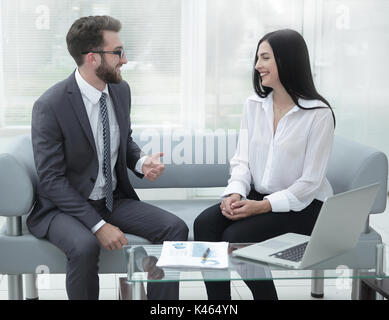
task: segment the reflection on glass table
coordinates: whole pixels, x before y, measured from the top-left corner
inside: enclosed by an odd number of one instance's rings
[[[196,281],[251,280],[275,280],[320,279],[339,279],[338,282],[346,278],[349,283],[353,282],[353,290],[366,290],[365,286],[359,284],[357,288],[353,280],[370,279],[380,281],[380,279],[387,281],[389,280],[388,272],[384,263],[385,247],[381,245],[377,247],[377,253],[374,261],[361,265],[357,253],[351,251],[344,254],[325,261],[303,270],[289,269],[280,266],[272,265],[248,259],[233,256],[231,253],[235,250],[251,244],[251,243],[232,244],[228,246],[229,262],[229,266],[225,269],[204,269],[184,267],[176,268],[168,267],[160,268],[156,266],[159,257],[162,249],[162,245],[136,245],[123,247],[123,251],[127,265],[127,282],[132,284],[132,295],[133,299],[140,299],[142,285],[146,282]],[[366,293],[361,291],[360,298],[366,297]]]

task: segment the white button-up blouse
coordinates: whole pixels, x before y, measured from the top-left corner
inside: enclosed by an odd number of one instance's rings
[[[236,192],[244,197],[248,195],[252,184],[257,192],[269,195],[264,197],[270,201],[273,212],[301,211],[305,208],[315,199],[323,201],[334,193],[326,176],[327,166],[332,147],[334,132],[334,123],[331,111],[323,101],[299,99],[299,104],[306,108],[321,106],[327,107],[322,109],[304,110],[295,105],[289,112],[280,119],[275,134],[273,127],[273,92],[264,99],[255,94],[247,99],[242,116],[239,138],[236,152],[230,162],[231,168],[231,176],[222,197]]]

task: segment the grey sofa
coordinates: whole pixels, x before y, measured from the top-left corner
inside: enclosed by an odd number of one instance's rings
[[[23,299],[22,274],[26,277],[26,291],[25,298],[37,298],[37,291],[34,285],[35,274],[41,272],[42,268],[52,274],[66,273],[66,257],[61,251],[47,241],[36,238],[29,233],[25,225],[25,219],[34,204],[34,193],[37,177],[34,165],[30,136],[19,136],[10,144],[7,152],[0,155],[0,216],[6,217],[6,224],[0,231],[0,274],[8,274],[9,299]],[[178,138],[170,135],[141,135],[134,133],[134,139],[140,147],[144,147],[146,152],[151,145],[156,147],[155,152],[161,146],[166,155],[166,169],[163,175],[153,183],[138,178],[129,171],[131,183],[137,189],[153,188],[205,188],[226,186],[229,174],[228,158],[230,158],[236,146],[237,136],[208,133],[203,136],[199,133],[187,134]],[[383,213],[386,206],[388,168],[386,155],[378,150],[336,136],[327,175],[336,194],[376,182],[382,184],[370,214]],[[193,223],[196,216],[206,208],[218,202],[219,198],[209,199],[175,200],[161,200],[147,201],[177,215],[185,220],[190,229],[189,240],[193,240]],[[375,245],[382,242],[380,235],[370,227],[367,220],[365,230],[356,249],[366,262],[369,268],[376,257]],[[125,273],[126,265],[121,251],[108,251],[101,249],[99,273]],[[323,286],[320,271],[313,275],[318,279],[312,281],[312,291],[315,296],[322,296]],[[128,244],[146,244],[147,240],[127,233]],[[358,284],[355,288],[354,298],[358,297]],[[351,258],[345,254],[344,261]],[[329,266],[324,265],[323,269]]]

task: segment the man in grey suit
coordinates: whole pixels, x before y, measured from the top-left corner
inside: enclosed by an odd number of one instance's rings
[[[81,17],[73,23],[66,37],[68,49],[78,67],[69,77],[50,88],[35,102],[32,114],[32,140],[35,163],[39,179],[37,189],[37,202],[27,221],[30,232],[38,238],[46,238],[66,254],[67,266],[66,287],[69,299],[98,299],[99,293],[98,262],[101,246],[108,250],[120,249],[128,243],[123,233],[131,233],[145,238],[154,243],[161,243],[165,240],[187,240],[188,228],[182,220],[168,212],[140,201],[129,180],[127,168],[131,169],[138,177],[154,181],[163,173],[164,166],[159,160],[162,153],[145,156],[132,139],[130,117],[131,96],[129,85],[121,79],[120,68],[127,61],[119,35],[121,23],[109,16]],[[178,299],[178,283],[148,286],[148,299]]]

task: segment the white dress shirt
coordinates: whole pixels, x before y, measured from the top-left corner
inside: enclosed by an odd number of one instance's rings
[[[331,111],[328,107],[322,109],[304,110],[295,105],[290,111],[279,120],[275,134],[273,127],[274,120],[273,107],[273,91],[264,99],[255,94],[247,99],[242,116],[239,139],[236,152],[230,162],[231,166],[231,176],[222,197],[236,192],[246,198],[250,190],[250,185],[253,184],[256,191],[263,194],[270,194],[264,198],[270,201],[273,212],[301,211],[305,208],[315,199],[323,201],[334,193],[326,177],[327,165],[331,152],[334,134],[334,123]],[[299,105],[308,108],[327,105],[318,100],[309,100],[299,99]]]
[[[99,165],[98,174],[94,187],[89,197],[92,200],[98,200],[104,198],[104,192],[105,180],[102,169],[103,167],[103,153],[104,149],[103,132],[103,127],[101,119],[100,106],[99,101],[103,92],[107,94],[107,107],[109,120],[110,132],[111,169],[112,177],[112,190],[115,190],[117,185],[117,180],[115,168],[118,154],[120,139],[120,131],[107,86],[101,92],[84,80],[77,69],[75,73],[76,82],[80,90],[81,94],[89,120],[95,143]],[[142,166],[146,156],[138,160],[135,169],[140,173],[142,173]],[[91,229],[94,234],[101,226],[105,224],[105,220],[102,220]]]

